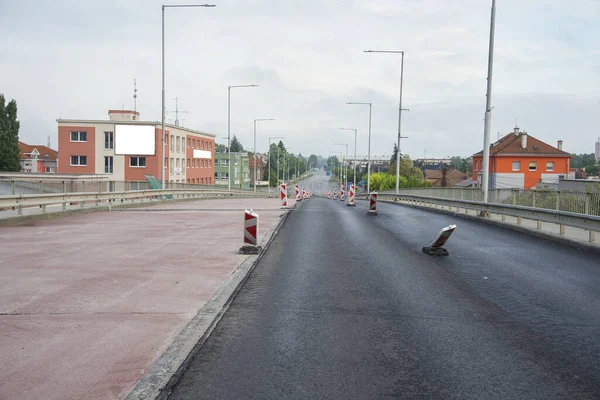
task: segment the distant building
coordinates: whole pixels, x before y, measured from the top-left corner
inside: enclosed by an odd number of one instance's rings
[[[418,158],[414,160],[415,164],[420,166],[431,165],[437,165],[441,163],[450,164],[451,164],[452,160],[451,158]]]
[[[426,169],[424,172],[424,176],[425,180],[429,182],[432,186],[437,187],[452,187],[459,183],[464,181],[467,177],[467,175],[456,169],[451,169],[443,168],[441,169]]]
[[[595,158],[598,163],[600,163],[600,136],[595,144]]]
[[[170,124],[166,124],[164,153],[162,149],[162,127],[159,121],[141,121],[139,112],[128,110],[109,110],[109,120],[86,120],[58,119],[58,137],[59,159],[57,172],[73,174],[107,174],[115,181],[145,181],[144,175],[153,175],[160,180],[163,152],[165,168],[165,180],[172,183],[213,184],[214,168],[213,164],[215,144],[215,135]]]
[[[570,154],[562,150],[563,141],[558,141],[557,148],[549,145],[530,135],[526,132],[520,132],[518,127],[508,134],[493,144],[490,149],[490,172],[489,188],[523,188],[527,189],[535,187],[538,182],[547,183],[558,183],[559,176],[568,176],[570,169]],[[473,179],[478,181],[480,187],[483,165],[483,150],[473,155]]]
[[[219,152],[215,154],[214,165],[214,182],[218,185],[228,185],[229,173],[229,155],[232,163],[231,167],[231,186],[239,188],[250,188],[249,156],[247,152],[232,152],[230,156],[227,152]]]
[[[21,172],[38,173],[57,173],[58,154],[57,151],[46,146],[40,145],[29,145],[19,141],[18,143],[21,154],[20,156]]]
[[[263,174],[267,167],[268,160],[268,156],[258,153],[257,152],[255,156],[251,156],[249,160],[250,176],[250,181],[252,182],[256,181],[258,185],[258,183],[263,180]],[[256,177],[254,176],[255,166],[256,164]]]

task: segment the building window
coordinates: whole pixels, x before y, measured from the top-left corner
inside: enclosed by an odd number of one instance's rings
[[[45,167],[45,172],[48,173],[54,173],[54,167]]]
[[[537,169],[537,161],[533,161],[529,162],[529,171],[536,171]]]
[[[229,164],[229,160],[225,159],[222,159],[221,162],[221,166],[228,166]]]
[[[193,139],[192,142],[192,148],[196,148],[196,139]]]
[[[218,165],[218,160],[216,159],[214,159],[214,166],[217,167]]]
[[[146,157],[130,157],[130,166],[133,167],[140,167],[145,168],[146,166]]]
[[[180,164],[180,160],[178,157],[176,160],[176,168],[180,168],[181,167]]]
[[[520,161],[513,161],[512,164],[512,171],[520,171]]]
[[[173,137],[171,137],[170,147],[170,151],[173,152],[175,151],[175,140],[174,142]]]
[[[79,156],[77,155],[73,156],[72,154],[71,159],[71,166],[87,166],[87,156]]]
[[[113,149],[114,147],[114,133],[109,131],[105,131],[104,134],[104,148],[107,149]]]
[[[212,151],[212,143],[210,142],[208,142],[208,150],[211,151]]]
[[[218,172],[215,172],[214,174],[214,178],[217,179],[218,179]]]
[[[551,161],[546,163],[546,171],[550,172],[554,171],[554,161]]]
[[[168,167],[168,158],[165,157],[164,162],[164,169],[167,169]]]
[[[187,163],[186,167],[189,168],[190,168],[191,163],[190,165],[190,160],[188,157],[187,162]]]
[[[87,132],[79,131],[74,131],[70,132],[71,137],[70,140],[72,142],[87,142]]]
[[[113,157],[111,156],[105,156],[104,159],[104,173],[108,174],[112,174],[113,172]]]
[[[172,174],[174,173],[174,169],[175,165],[174,162],[174,158],[170,158],[170,165],[169,163],[170,169],[170,173]]]
[[[191,139],[189,138],[187,138],[187,147],[189,148],[191,145]]]

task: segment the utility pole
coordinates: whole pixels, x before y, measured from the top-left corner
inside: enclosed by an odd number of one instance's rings
[[[487,89],[486,100],[486,106],[484,132],[483,165],[482,178],[483,200],[484,204],[488,202],[489,186],[489,164],[490,142],[492,99],[492,83],[493,61],[495,26],[496,0],[492,0],[489,46],[488,63]]]

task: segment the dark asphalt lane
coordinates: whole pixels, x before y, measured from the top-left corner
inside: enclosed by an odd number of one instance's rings
[[[298,205],[222,319],[174,388],[171,399],[231,399],[235,398],[286,399],[458,398],[485,399],[547,399],[600,398],[600,263],[597,256],[531,236],[448,215],[397,205],[379,203],[379,216],[366,216],[367,202],[361,201],[356,208],[345,207],[341,202],[314,197]],[[450,257],[436,258],[424,255],[421,250],[442,227],[452,223],[459,226],[447,245]]]

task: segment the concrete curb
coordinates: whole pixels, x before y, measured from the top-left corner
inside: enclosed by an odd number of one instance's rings
[[[284,224],[294,206],[284,213],[276,226],[267,233],[266,243],[261,253],[247,258],[219,287],[210,300],[201,308],[193,319],[188,323],[145,375],[127,395],[126,400],[166,399],[200,349],[208,338],[259,262]]]
[[[84,208],[72,209],[64,211],[57,211],[5,218],[0,219],[0,226],[18,226],[27,224],[32,222],[48,220],[74,215],[78,215],[96,212],[109,211],[108,205],[99,205],[99,206]],[[168,200],[149,201],[134,203],[116,204],[111,206],[113,211],[117,211],[130,208],[136,208],[184,202],[206,200],[213,200],[219,198],[205,197],[195,198]]]
[[[422,209],[455,216],[461,218],[479,222],[527,234],[552,241],[558,243],[564,244],[570,247],[595,253],[600,254],[600,246],[592,245],[586,242],[581,242],[545,232],[534,230],[513,224],[484,218],[474,215],[467,215],[453,211],[433,208],[414,204],[396,202],[392,200],[378,200],[386,203]]]

